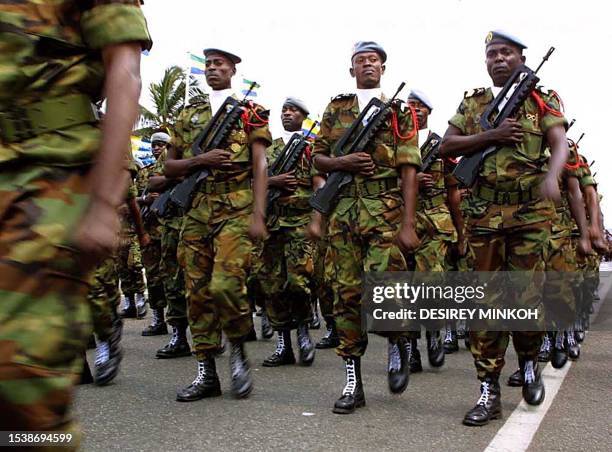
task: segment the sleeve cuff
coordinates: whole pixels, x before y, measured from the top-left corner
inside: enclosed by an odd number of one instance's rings
[[[152,42],[148,30],[145,18],[140,8],[132,5],[118,4],[108,4],[97,6],[84,13],[81,22],[84,39],[90,48],[97,49],[110,45],[136,41],[141,43],[143,50],[149,50],[152,46]]]

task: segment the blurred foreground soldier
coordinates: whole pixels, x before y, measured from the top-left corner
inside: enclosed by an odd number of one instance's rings
[[[486,66],[493,83],[493,88],[481,88],[467,92],[456,113],[450,120],[441,148],[442,155],[451,157],[471,155],[492,145],[500,146],[496,152],[488,155],[480,167],[468,201],[467,224],[468,242],[474,257],[474,271],[515,271],[538,272],[545,269],[544,252],[551,234],[551,219],[555,215],[553,202],[560,199],[558,179],[568,155],[567,141],[565,134],[566,121],[559,111],[559,102],[554,93],[539,89],[533,90],[521,107],[516,118],[506,119],[499,127],[486,130],[482,129],[478,119],[509,79],[515,69],[526,61],[522,53],[526,46],[515,37],[500,31],[489,33],[486,39]],[[510,335],[509,331],[470,331],[470,342],[478,377],[481,382],[481,394],[475,407],[465,414],[464,425],[483,425],[502,416],[499,379]],[[528,404],[539,405],[544,398],[544,386],[540,376],[537,358],[542,338],[541,331],[514,331],[512,337],[524,378],[523,397]],[[541,302],[543,273],[541,277],[536,274],[531,284],[522,294],[510,293],[515,299],[518,295],[525,306],[538,306]],[[493,294],[498,304],[503,294]]]
[[[352,173],[354,179],[341,191],[337,205],[329,217],[328,229],[334,285],[337,290],[334,312],[340,343],[336,351],[345,360],[346,384],[333,409],[334,413],[347,414],[366,404],[361,375],[361,359],[367,347],[367,332],[362,330],[361,315],[362,276],[364,271],[401,271],[407,268],[402,252],[409,253],[418,247],[418,239],[415,232],[415,214],[417,190],[416,173],[421,161],[417,141],[417,125],[414,111],[397,101],[392,104],[390,113],[365,150],[342,156],[333,154],[335,144],[373,98],[386,99],[380,88],[380,82],[385,70],[386,52],[376,42],[360,42],[355,45],[351,60],[350,75],[356,79],[356,94],[338,95],[327,105],[321,124],[321,132],[315,143],[313,164],[320,173],[327,174],[340,170]],[[388,382],[391,393],[401,393],[406,389],[409,377],[410,342],[397,333],[390,333],[388,340]],[[320,214],[316,214],[309,226],[311,237],[322,237]],[[397,184],[400,177],[402,182],[402,188]]]
[[[148,301],[152,311],[152,323],[142,331],[142,336],[164,335],[168,332],[164,316],[164,310],[166,306],[166,301],[163,283],[164,276],[160,269],[162,247],[161,243],[162,231],[162,225],[158,217],[150,208],[155,199],[159,197],[159,192],[148,189],[150,178],[163,173],[163,157],[172,138],[165,132],[156,132],[151,137],[151,146],[155,162],[140,171],[137,181],[140,196],[138,199],[143,215],[144,226],[151,240],[149,244],[142,248],[142,261],[146,271],[147,279]]]
[[[222,348],[221,335],[222,329],[231,343],[230,361],[232,394],[238,398],[248,397],[252,389],[251,373],[243,344],[253,328],[252,312],[247,298],[246,283],[252,251],[252,240],[262,240],[266,237],[265,210],[267,183],[266,147],[272,143],[267,121],[267,112],[260,106],[251,102],[240,103],[241,114],[239,120],[228,126],[228,134],[221,147],[194,155],[191,145],[232,93],[231,80],[237,71],[235,65],[241,61],[236,55],[220,49],[205,49],[206,80],[212,91],[209,97],[184,109],[176,123],[174,142],[165,165],[165,173],[172,177],[189,176],[206,169],[208,176],[195,187],[195,195],[185,215],[180,237],[179,260],[184,270],[188,305],[188,318],[198,364],[197,374],[192,383],[177,392],[177,401],[192,401],[221,394],[220,384],[216,370],[215,358]],[[224,119],[228,111],[221,110]]]
[[[137,116],[140,87],[140,51],[151,47],[150,37],[137,1],[23,1],[2,2],[0,6],[0,273],[0,357],[0,423],[4,430],[22,430],[69,431],[75,428],[69,415],[73,388],[82,369],[82,355],[91,331],[90,309],[86,300],[89,272],[98,259],[115,248],[119,226],[116,209],[123,201],[128,180],[124,164],[130,133]],[[106,116],[101,132],[92,102],[100,101],[103,91],[107,100]]]
[[[308,202],[312,192],[311,159],[311,150],[309,145],[302,154],[296,169],[292,172],[269,177],[268,186],[284,190],[271,208],[270,218],[268,222],[270,237],[265,241],[262,256],[263,264],[259,278],[266,297],[266,311],[272,327],[278,334],[276,351],[263,361],[263,366],[275,367],[296,362],[291,342],[291,330],[296,328],[300,362],[303,366],[309,366],[313,363],[315,355],[314,343],[309,333],[309,323],[312,319],[311,292],[313,272],[313,243],[305,234],[305,227],[309,222],[312,210]],[[275,162],[294,133],[302,134],[302,124],[308,115],[308,110],[303,101],[290,97],[285,100],[282,109],[281,119],[284,129],[282,137],[275,140],[267,150],[269,167]]]

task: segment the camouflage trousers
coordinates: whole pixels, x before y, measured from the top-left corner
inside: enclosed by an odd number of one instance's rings
[[[329,259],[333,266],[330,277],[337,295],[334,301],[334,316],[341,344],[335,350],[340,357],[360,357],[365,353],[368,341],[367,332],[362,329],[361,301],[362,289],[362,273],[368,271],[374,272],[391,271],[403,271],[407,269],[406,262],[400,250],[394,243],[397,227],[395,221],[386,221],[383,215],[374,216],[356,203],[351,207],[340,214],[335,212],[330,218],[328,227],[330,248]],[[388,333],[384,334],[395,340],[400,336],[409,336],[410,333]],[[399,215],[399,204],[396,211],[390,215]]]
[[[72,430],[77,428],[71,421],[70,407],[73,395],[73,386],[78,379],[83,365],[82,359],[91,329],[90,307],[86,300],[90,267],[80,252],[71,245],[71,237],[88,204],[88,190],[85,180],[88,168],[55,168],[14,163],[0,168],[0,424],[3,430]]]
[[[91,306],[94,332],[100,341],[105,341],[109,339],[112,333],[113,323],[117,316],[117,308],[120,302],[119,283],[119,278],[117,270],[116,257],[112,256],[102,262],[96,269],[93,275],[90,289],[87,298]]]
[[[247,295],[251,308],[254,310],[256,306],[265,309],[265,296],[261,281],[263,262],[261,258],[263,251],[263,243],[253,244],[253,250],[251,260],[252,264],[249,270],[249,273],[247,277]]]
[[[266,310],[273,330],[295,329],[300,324],[310,322],[312,318],[311,297],[311,288],[313,272],[313,244],[305,235],[304,227],[281,227],[277,230],[271,231],[270,236],[264,244],[263,251],[261,257],[263,264],[258,275],[266,300]]]
[[[333,319],[334,292],[332,288],[331,282],[327,276],[332,273],[331,264],[327,258],[329,246],[329,242],[325,239],[317,242],[313,249],[314,253],[313,255],[314,269],[312,281],[311,292],[316,299],[318,300],[322,315],[328,323]]]
[[[169,324],[176,327],[187,327],[187,303],[185,297],[185,283],[183,270],[179,264],[178,257],[178,248],[179,244],[180,230],[167,225],[162,228],[161,250],[160,271],[163,276],[163,287],[167,305],[166,319]]]
[[[468,241],[474,261],[473,271],[545,271],[545,253],[551,233],[551,225],[548,220],[511,228],[485,231],[477,227],[468,227]],[[505,362],[504,357],[509,341],[510,331],[470,331],[470,346],[479,379],[483,380],[487,375],[497,379]],[[542,331],[516,331],[512,333],[513,341],[519,360],[529,360],[537,358],[543,335]],[[528,306],[538,306],[541,299],[544,281],[544,277],[538,278],[520,294],[510,295],[516,297],[520,296],[523,303]],[[496,294],[499,298],[509,294]]]
[[[197,359],[202,360],[218,354],[221,348],[221,335],[222,329],[230,340],[237,340],[246,336],[253,328],[252,312],[248,301],[246,283],[252,256],[252,243],[248,235],[249,215],[242,215],[217,223],[207,224],[186,216],[180,238],[179,259],[184,270],[189,324]]]
[[[577,266],[582,275],[582,283],[579,289],[578,305],[577,310],[587,315],[591,311],[594,301],[594,294],[599,285],[599,269],[600,257],[594,250],[590,255],[583,256],[579,254],[577,256]]]
[[[142,272],[143,269],[140,246],[137,237],[131,237],[127,240],[122,242],[117,253],[117,269],[121,283],[122,292],[128,297],[132,297],[136,293],[144,293],[146,288]]]
[[[166,301],[163,284],[164,276],[161,271],[161,264],[162,248],[161,239],[152,239],[147,246],[142,248],[142,262],[146,272],[149,304],[152,309],[162,309],[166,307]]]

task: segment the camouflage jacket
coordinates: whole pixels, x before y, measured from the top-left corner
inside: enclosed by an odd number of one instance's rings
[[[312,210],[308,202],[313,193],[312,186],[312,174],[311,149],[307,148],[303,154],[295,172],[295,176],[298,182],[298,185],[295,191],[287,196],[281,195],[276,201],[275,208],[269,220],[269,227],[273,229],[277,226],[286,227],[296,227],[309,223]],[[270,167],[278,157],[285,146],[285,141],[281,138],[276,138],[267,150],[268,167]],[[297,214],[282,215],[282,208],[294,209],[297,211],[303,211],[303,213]],[[280,211],[281,215],[277,215]]]
[[[0,112],[12,113],[17,108],[31,103],[72,94],[84,94],[93,102],[100,100],[104,79],[104,70],[100,50],[105,46],[133,41],[140,42],[144,49],[151,48],[151,41],[144,16],[141,11],[139,0],[91,0],[87,2],[74,0],[0,0],[0,98]],[[92,160],[99,148],[100,131],[95,123],[87,123],[63,129],[61,134],[52,130],[18,142],[4,143],[0,140],[0,163],[25,157],[31,162],[65,165],[88,163]]]
[[[418,146],[418,132],[414,129],[416,125],[410,108],[398,101],[393,105],[393,111],[397,118],[398,129],[399,134],[409,139],[398,138],[393,130],[391,116],[377,132],[370,147],[365,150],[372,158],[376,166],[375,174],[367,180],[388,179],[397,179],[400,175],[399,168],[404,165],[413,165],[418,168],[421,164],[421,158]],[[357,118],[359,114],[359,108],[357,96],[353,94],[336,96],[326,107],[321,123],[321,130],[315,142],[313,154],[320,154],[334,157],[333,150],[335,144],[338,140]],[[359,206],[365,208],[373,216],[379,216],[391,209],[395,209],[402,202],[400,190],[398,188],[373,196],[363,196],[358,194],[353,198],[341,198],[334,212],[340,216],[359,201]],[[352,184],[361,184],[366,182],[366,178],[356,174]]]
[[[138,191],[138,196],[143,196],[147,190],[150,177],[163,174],[163,162],[161,158],[155,162],[146,167],[142,168],[138,173],[135,184]],[[161,237],[162,224],[155,214],[151,212],[145,219],[143,216],[143,224],[147,232],[153,240],[159,240]]]
[[[581,165],[576,146],[571,142],[569,148],[570,152],[568,158],[561,176],[560,188],[561,194],[561,203],[556,209],[556,217],[552,225],[552,231],[555,237],[569,236],[571,232],[578,232],[578,227],[571,213],[569,205],[568,181],[572,176],[580,180],[584,173],[584,169]]]
[[[253,196],[250,184],[252,177],[252,166],[251,145],[256,141],[261,141],[268,147],[272,141],[268,126],[267,119],[268,112],[260,105],[250,102],[243,116],[230,133],[224,149],[232,154],[230,158],[234,164],[231,170],[221,170],[213,169],[209,171],[209,175],[200,186],[200,192],[195,197],[191,208],[186,215],[194,219],[204,223],[210,222],[214,223],[223,221],[229,218],[250,213],[252,208]],[[192,157],[192,145],[199,134],[213,116],[210,104],[206,96],[203,101],[190,105],[181,112],[173,131],[173,144],[179,154],[184,158]],[[244,188],[226,193],[205,194],[205,189],[208,184],[221,183],[235,184]]]

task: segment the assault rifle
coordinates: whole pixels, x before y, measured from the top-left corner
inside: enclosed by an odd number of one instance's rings
[[[356,119],[335,144],[332,154],[337,157],[359,152],[363,152],[370,142],[379,128],[384,124],[391,110],[392,104],[399,93],[404,87],[406,83],[402,82],[394,96],[386,103],[377,98],[372,98]],[[312,207],[326,216],[333,211],[338,195],[343,187],[353,181],[353,174],[345,171],[335,171],[329,174],[325,185],[314,193],[309,202]]]
[[[299,133],[294,133],[277,158],[271,166],[268,172],[268,176],[275,176],[287,173],[295,170],[301,158],[303,153],[309,144],[307,137],[309,137],[313,129],[317,126],[318,122],[315,120],[311,128],[305,136]],[[282,193],[282,188],[271,187],[268,189],[267,204],[268,211]]]
[[[440,136],[435,133],[431,133],[425,142],[421,147],[421,151],[424,156],[422,159],[422,165],[420,171],[425,173],[431,166],[439,157],[439,147],[442,140]]]
[[[238,122],[244,110],[244,106],[248,96],[257,83],[253,82],[242,101],[239,101],[230,96],[226,98],[222,105],[198,136],[192,146],[193,157],[214,149],[218,149],[222,148],[232,130]],[[175,205],[184,212],[188,211],[199,184],[210,175],[210,171],[207,167],[192,174],[180,183],[174,187],[170,195],[170,202]]]
[[[499,127],[505,119],[515,117],[518,111],[540,80],[537,73],[556,48],[551,47],[535,71],[523,65],[516,68],[498,95],[487,108],[480,118],[480,124],[484,131]],[[493,145],[485,149],[468,156],[461,158],[453,173],[456,179],[466,187],[471,187],[474,183],[484,159],[489,155],[498,151],[503,146]]]

